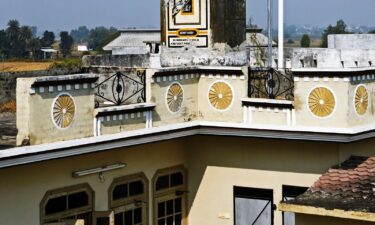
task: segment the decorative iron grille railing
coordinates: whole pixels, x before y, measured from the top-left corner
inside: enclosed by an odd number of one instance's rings
[[[96,97],[95,104],[97,108],[103,104],[108,105],[108,104],[119,105],[125,105],[135,103],[141,103],[146,101],[146,78],[145,71],[137,71],[135,75],[126,74],[123,72],[118,72],[106,78],[102,81],[95,87],[96,91],[95,95]]]
[[[248,96],[251,98],[266,98],[271,99],[290,100],[294,100],[294,80],[292,72],[289,70],[285,70],[285,72],[278,71],[272,68],[249,68],[249,83]]]

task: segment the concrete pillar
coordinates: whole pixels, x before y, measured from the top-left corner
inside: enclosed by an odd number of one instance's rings
[[[284,68],[284,0],[278,0],[278,66],[280,69]]]

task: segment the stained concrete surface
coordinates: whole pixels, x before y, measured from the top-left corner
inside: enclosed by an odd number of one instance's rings
[[[15,114],[11,113],[0,113],[0,150],[2,150],[13,147],[16,145],[17,128],[16,127],[16,118]]]

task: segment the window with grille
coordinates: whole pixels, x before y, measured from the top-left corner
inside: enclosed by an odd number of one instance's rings
[[[61,222],[65,220],[78,219],[83,219],[87,225],[92,225],[93,199],[93,192],[91,188],[88,184],[82,184],[49,191],[46,193],[41,203],[41,224],[57,222]]]
[[[110,206],[114,213],[114,225],[143,225],[147,224],[148,188],[148,182],[146,176],[142,173],[138,173],[140,174],[136,174],[118,178],[114,180],[110,187],[109,195],[110,201]]]
[[[163,169],[156,172],[154,179],[154,223],[158,225],[181,225],[186,224],[186,196],[187,192],[186,185],[186,173],[184,167],[174,167],[172,168]]]

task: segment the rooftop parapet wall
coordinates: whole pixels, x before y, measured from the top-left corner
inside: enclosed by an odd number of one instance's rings
[[[161,59],[161,67],[171,67],[194,66],[212,66],[235,67],[241,67],[249,64],[250,49],[247,49],[244,45],[240,48],[231,49],[228,45],[223,44],[221,45],[216,45],[216,48],[214,48],[209,51],[191,46],[187,46],[183,49],[174,49],[162,47]]]
[[[374,103],[375,70],[370,68],[340,69],[295,69],[291,71],[294,76],[289,89],[294,90],[292,99],[278,98],[282,95],[269,95],[255,96],[249,96],[249,69],[244,67],[175,67],[146,70],[144,102],[135,104],[125,101],[125,105],[95,108],[95,89],[98,76],[86,74],[82,75],[41,78],[19,79],[18,92],[17,120],[19,132],[17,140],[18,144],[37,144],[132,131],[147,129],[154,127],[162,128],[166,126],[183,126],[192,122],[203,123],[208,122],[219,126],[232,126],[245,129],[299,131],[353,134],[375,129]],[[129,88],[126,86],[116,89]],[[267,85],[263,82],[259,85]],[[280,88],[284,88],[283,82]]]
[[[136,68],[146,68],[150,66],[150,54],[136,54],[134,55],[106,55],[88,56],[84,56],[83,59],[83,67],[115,67]]]
[[[17,83],[17,124],[19,131],[17,138],[17,145],[37,144],[76,139],[93,136],[94,87],[98,77],[95,75],[82,74],[78,75],[38,78],[19,78]]]
[[[355,68],[368,67],[375,66],[375,50],[362,50],[360,49],[354,50],[334,49],[320,48],[287,48],[285,51],[285,55],[286,61],[290,61],[290,65],[286,65],[286,68]]]
[[[375,77],[375,70],[367,69],[348,69],[340,71],[336,70],[326,70],[317,71],[307,70],[294,71],[295,75],[294,79],[295,83],[295,100],[294,105],[296,113],[295,116],[296,126],[315,127],[338,128],[369,128],[374,126],[375,116],[373,110],[374,103]]]
[[[328,35],[328,48],[333,49],[355,50],[375,50],[375,34],[335,34],[333,35]]]

